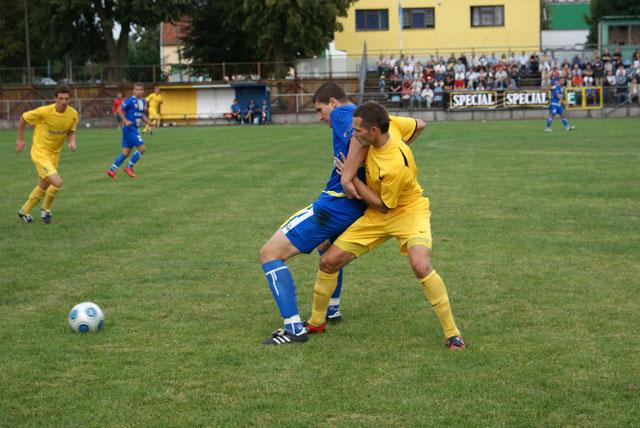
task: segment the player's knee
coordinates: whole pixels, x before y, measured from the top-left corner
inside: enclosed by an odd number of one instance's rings
[[[63,180],[59,177],[50,177],[49,180],[50,184],[58,188],[61,188],[63,184]]]
[[[428,259],[422,258],[419,259],[415,258],[410,259],[410,264],[413,271],[417,278],[420,279],[425,277],[429,275],[433,270],[432,266]]]
[[[261,248],[259,256],[259,260],[261,264],[264,264],[271,261],[278,259],[283,259],[282,255],[278,253],[274,247],[268,242]]]
[[[139,145],[138,150],[140,153],[144,153],[146,149],[144,146],[140,146]]]
[[[327,257],[327,253],[321,257],[319,266],[320,270],[326,273],[333,273],[337,272],[340,268],[339,260],[335,258],[331,257]]]

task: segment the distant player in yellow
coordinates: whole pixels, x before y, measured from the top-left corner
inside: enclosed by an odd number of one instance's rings
[[[160,116],[161,106],[163,102],[163,98],[160,92],[160,87],[155,84],[153,88],[154,92],[149,95],[146,98],[148,109],[147,115],[151,123],[156,127],[160,126],[160,122],[161,120]],[[149,124],[146,124],[145,128],[143,129],[143,133],[153,133]]]
[[[390,238],[395,237],[403,254],[408,255],[410,264],[437,316],[445,333],[448,348],[454,350],[464,349],[465,345],[454,321],[445,285],[439,275],[433,270],[430,253],[432,242],[430,224],[429,200],[423,196],[423,190],[417,180],[417,168],[412,152],[406,143],[415,131],[417,122],[413,119],[389,116],[385,108],[375,102],[367,102],[356,109],[353,114],[353,134],[362,145],[369,148],[365,158],[366,184],[357,177],[352,162],[345,166],[342,160],[336,158],[336,166],[342,173],[346,193],[351,182],[357,193],[368,205],[365,213],[340,235],[330,248],[322,255],[312,305],[312,315],[307,328],[310,333],[324,331],[324,323],[330,297],[337,284],[338,271],[355,258],[361,256],[374,249]]]
[[[76,151],[76,130],[78,122],[78,112],[68,105],[71,97],[70,87],[61,84],[55,91],[55,103],[25,112],[20,119],[16,144],[16,151],[19,155],[26,146],[24,135],[26,124],[34,126],[33,142],[31,149],[31,156],[40,177],[38,185],[33,189],[25,203],[18,212],[19,218],[24,222],[32,222],[31,210],[44,198],[41,211],[41,219],[47,224],[52,221],[51,206],[63,183],[57,169],[63,144],[66,138],[68,142],[68,148],[72,151]]]

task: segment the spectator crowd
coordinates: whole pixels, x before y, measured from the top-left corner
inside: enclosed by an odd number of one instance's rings
[[[387,56],[381,55],[377,61],[378,81],[378,89],[390,102],[397,102],[402,108],[441,107],[445,102],[445,92],[456,90],[481,91],[490,90],[511,90],[537,87],[548,88],[553,77],[564,79],[565,84],[572,87],[588,86],[603,86],[608,101],[615,99],[619,102],[640,102],[638,95],[638,80],[640,76],[640,51],[635,52],[631,60],[624,60],[618,48],[612,55],[606,48],[602,53],[595,52],[590,56],[577,54],[571,59],[560,60],[552,53],[504,53],[498,56],[494,53],[490,55],[483,53],[478,55],[471,53],[469,57],[464,53],[457,55],[453,53],[447,58],[431,55],[425,60],[417,60],[414,55]]]

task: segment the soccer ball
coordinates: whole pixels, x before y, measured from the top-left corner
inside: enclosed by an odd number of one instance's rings
[[[69,326],[74,332],[85,333],[93,332],[94,333],[102,330],[104,323],[104,316],[102,311],[99,306],[91,302],[83,302],[74,306],[71,310],[68,317],[68,322]]]

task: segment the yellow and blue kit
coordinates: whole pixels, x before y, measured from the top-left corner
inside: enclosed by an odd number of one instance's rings
[[[292,244],[302,253],[309,253],[320,244],[328,239],[333,240],[362,215],[366,207],[362,201],[347,198],[340,182],[340,176],[334,167],[324,190],[311,205],[297,212],[282,225],[281,229]],[[352,134],[352,117],[356,106],[352,104],[337,107],[331,112],[330,119],[333,135],[333,152],[335,157],[339,157],[340,152],[347,155]],[[359,171],[361,178],[364,171]]]
[[[68,133],[75,132],[78,124],[78,113],[74,108],[67,106],[66,110],[61,113],[57,111],[54,104],[50,104],[24,113],[22,116],[26,123],[34,126],[33,142],[31,150],[31,157],[41,178],[53,175],[57,173],[57,169],[63,144]]]

